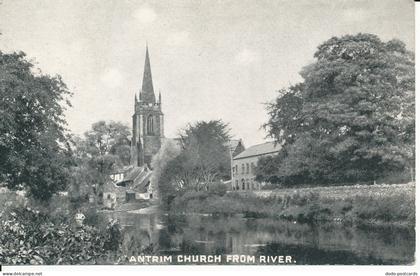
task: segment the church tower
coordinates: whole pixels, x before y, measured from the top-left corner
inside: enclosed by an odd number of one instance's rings
[[[142,166],[146,164],[150,167],[151,159],[159,150],[161,146],[161,141],[164,136],[164,116],[162,110],[161,94],[156,102],[153,84],[148,47],[146,45],[146,54],[144,67],[142,87],[138,94],[135,94],[134,105],[134,114],[132,117],[133,123],[131,147],[131,165],[136,166]]]

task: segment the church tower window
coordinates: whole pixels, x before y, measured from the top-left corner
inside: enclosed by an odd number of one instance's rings
[[[147,134],[150,135],[154,135],[154,119],[152,115],[149,115],[147,119]]]

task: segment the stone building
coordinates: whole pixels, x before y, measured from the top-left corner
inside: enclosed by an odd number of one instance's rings
[[[257,190],[261,189],[261,184],[255,181],[255,169],[257,165],[258,159],[262,157],[277,154],[280,150],[282,146],[273,142],[268,142],[252,146],[238,154],[232,158],[232,177],[231,186],[232,190],[236,191]]]
[[[141,90],[135,94],[134,109],[134,114],[132,117],[133,126],[132,130],[131,153],[131,165],[137,167],[146,164],[150,167],[150,164],[153,156],[157,153],[161,146],[164,135],[164,115],[162,111],[162,105],[161,94],[159,93],[158,101],[156,99],[154,91],[150,61],[148,48],[146,46],[146,53],[142,86]]]

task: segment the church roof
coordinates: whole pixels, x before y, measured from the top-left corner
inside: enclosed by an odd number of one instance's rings
[[[142,88],[140,92],[140,99],[142,102],[149,103],[154,103],[156,102],[153,85],[152,76],[148,48],[146,45],[146,55],[145,60],[143,77]]]
[[[254,156],[258,156],[275,153],[280,151],[282,147],[280,144],[273,142],[266,142],[266,143],[255,145],[250,147],[244,151],[233,158],[235,160]]]

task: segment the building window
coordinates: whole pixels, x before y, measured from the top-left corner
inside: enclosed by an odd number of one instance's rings
[[[242,174],[246,173],[245,172],[245,164],[242,164],[241,168],[242,166]]]
[[[239,182],[237,179],[235,182],[236,186],[236,190],[239,190]]]
[[[154,117],[151,115],[149,115],[147,119],[147,134],[149,135],[153,135],[154,133]]]
[[[246,182],[247,186],[247,190],[250,190],[250,186],[249,179],[247,179]]]
[[[240,180],[242,181],[242,190],[245,190],[245,180],[244,179]]]
[[[249,163],[247,163],[246,166],[246,174],[249,174]]]
[[[251,163],[251,173],[254,174],[255,174],[256,167],[254,163]]]

